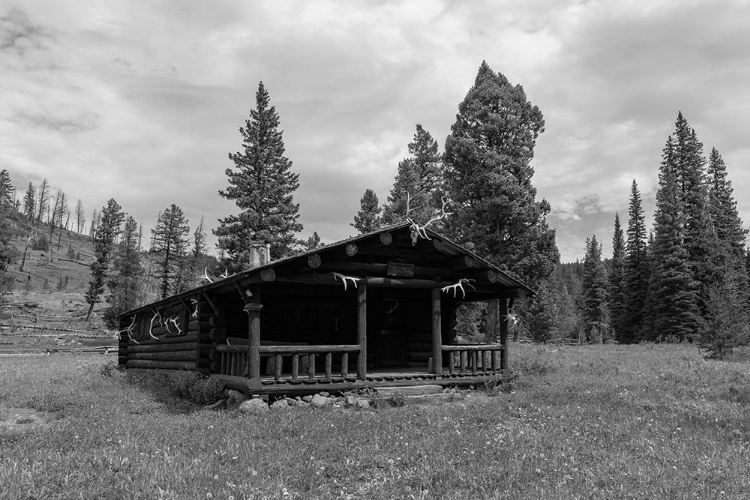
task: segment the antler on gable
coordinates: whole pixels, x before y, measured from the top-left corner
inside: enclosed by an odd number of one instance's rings
[[[441,199],[442,207],[439,215],[430,219],[425,224],[421,225],[408,217],[409,203],[410,197],[408,192],[407,194],[407,221],[411,223],[411,228],[410,226],[411,233],[412,245],[415,245],[420,237],[429,240],[431,240],[426,232],[427,227],[432,223],[446,218],[448,216],[454,214],[451,212],[446,212],[445,210],[447,202],[442,197]]]
[[[204,270],[204,275],[200,278],[207,280],[209,283],[213,283],[213,280],[208,276],[207,271],[207,267],[205,267]]]

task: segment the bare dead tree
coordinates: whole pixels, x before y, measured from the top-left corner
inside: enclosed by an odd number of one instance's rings
[[[85,214],[83,204],[81,200],[82,199],[78,199],[76,205],[75,211],[76,225],[76,232],[81,234],[81,231],[85,229]]]
[[[37,189],[37,207],[38,213],[36,219],[37,224],[40,223],[45,212],[48,210],[51,193],[51,188],[46,178],[44,178],[41,184]]]

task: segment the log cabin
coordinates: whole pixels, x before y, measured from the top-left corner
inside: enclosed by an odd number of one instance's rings
[[[259,395],[297,395],[323,391],[336,392],[367,387],[439,384],[445,386],[468,385],[499,381],[509,377],[508,320],[514,299],[534,294],[528,286],[469,250],[430,230],[405,222],[275,261],[268,260],[268,248],[259,248],[250,269],[231,276],[206,277],[207,284],[128,311],[118,317],[120,327],[118,361],[123,367],[165,370],[191,370],[219,379],[228,387]],[[489,343],[463,343],[456,329],[456,310],[462,302],[499,301],[499,335]]]

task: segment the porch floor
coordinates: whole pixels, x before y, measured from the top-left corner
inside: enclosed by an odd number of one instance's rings
[[[235,376],[216,374],[210,375],[224,381],[227,387],[255,394],[308,394],[321,391],[338,392],[360,388],[421,385],[436,384],[444,386],[465,386],[484,383],[492,379],[507,380],[510,376],[510,371],[506,370],[466,372],[450,374],[445,368],[441,376],[407,367],[392,367],[394,368],[369,369],[366,376],[366,381],[358,380],[355,373],[350,373],[344,378],[340,373],[328,378],[323,374],[316,374],[314,378],[310,378],[308,374],[300,374],[296,379],[292,379],[291,373],[283,373],[277,381],[273,375],[262,375],[260,385],[253,387],[248,378]]]

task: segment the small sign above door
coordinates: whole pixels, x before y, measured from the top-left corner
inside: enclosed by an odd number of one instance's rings
[[[392,277],[414,277],[414,264],[403,263],[393,262],[389,262],[387,266],[387,276]]]

